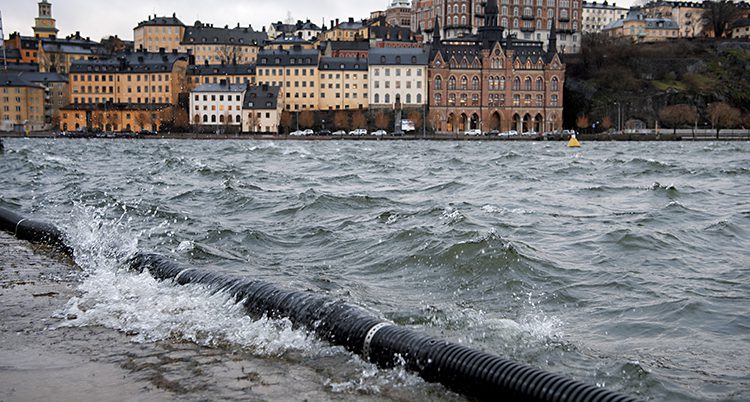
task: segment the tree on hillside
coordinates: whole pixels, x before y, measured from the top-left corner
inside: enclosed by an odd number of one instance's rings
[[[739,15],[739,10],[733,2],[726,0],[719,1],[706,1],[704,4],[705,9],[703,13],[703,20],[704,30],[707,32],[713,32],[716,38],[721,38],[728,32],[730,27],[737,19]]]
[[[281,114],[279,126],[283,128],[286,133],[289,133],[291,129],[293,121],[292,116],[292,114],[288,111],[284,110]]]
[[[349,130],[350,126],[348,117],[346,112],[342,111],[337,111],[334,115],[334,127],[338,130]]]
[[[588,116],[584,115],[579,115],[576,120],[576,127],[580,130],[582,130],[589,127],[590,126],[590,122]]]
[[[378,111],[375,117],[375,127],[381,130],[386,130],[390,127],[391,123],[391,120],[389,115],[382,111]]]
[[[299,124],[301,128],[309,129],[313,128],[313,127],[315,123],[315,117],[312,111],[303,111],[299,116]]]
[[[721,129],[735,128],[741,121],[741,112],[737,109],[724,102],[717,102],[709,105],[708,112],[712,125],[716,130],[716,136],[717,140]]]
[[[362,129],[367,128],[367,119],[364,114],[364,113],[360,111],[357,111],[353,114],[352,119],[352,127],[355,129]]]
[[[697,118],[697,113],[694,107],[684,104],[679,104],[677,105],[672,105],[662,108],[658,113],[659,119],[669,127],[673,128],[674,132],[672,133],[676,134],[676,129],[680,126],[694,124]]]

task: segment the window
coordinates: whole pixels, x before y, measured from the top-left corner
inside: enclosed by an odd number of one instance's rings
[[[526,77],[524,81],[524,88],[527,92],[528,91],[532,90],[532,82],[530,77]]]
[[[558,91],[559,89],[559,83],[557,77],[553,77],[552,81],[551,86],[552,91]]]
[[[480,83],[478,77],[474,76],[472,79],[472,90],[479,90],[480,88]]]
[[[540,78],[537,78],[536,83],[536,90],[539,91],[543,91],[544,89],[543,80],[540,76]]]
[[[516,77],[513,82],[513,90],[516,91],[520,90],[521,82],[519,77]]]
[[[451,76],[449,79],[448,86],[448,90],[455,90],[456,88],[456,81],[455,77]]]
[[[551,98],[551,106],[556,107],[558,106],[558,95],[552,95]]]
[[[437,90],[442,90],[442,80],[439,76],[435,78],[434,85],[434,89]]]

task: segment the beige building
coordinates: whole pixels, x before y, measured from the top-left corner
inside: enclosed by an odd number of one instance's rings
[[[268,39],[266,32],[253,30],[252,26],[231,28],[227,26],[223,28],[216,28],[211,24],[203,24],[198,20],[193,26],[186,26],[180,46],[180,53],[186,53],[191,52],[195,57],[195,63],[200,64],[207,62],[211,64],[229,63],[246,64],[256,63],[258,52]]]
[[[233,131],[239,131],[242,126],[242,112],[245,93],[248,87],[246,84],[230,84],[226,80],[222,80],[219,84],[201,84],[190,92],[190,109],[191,123],[195,126],[203,126],[212,127],[219,130],[223,127],[228,128],[233,127]]]
[[[748,14],[746,18],[742,18],[738,20],[732,25],[732,29],[731,33],[733,38],[746,39],[750,39],[750,14]]]
[[[134,46],[135,50],[143,49],[149,52],[157,52],[161,49],[165,49],[168,53],[174,50],[180,50],[180,46],[185,30],[185,26],[174,14],[170,17],[165,17],[149,16],[148,20],[140,22],[133,30],[134,36]]]
[[[171,109],[172,105],[164,104],[109,104],[106,109],[100,108],[94,104],[72,104],[60,109],[60,124],[59,129],[63,131],[100,130],[108,132],[137,132],[143,130],[158,131],[165,112]]]
[[[362,21],[355,21],[354,18],[349,18],[348,21],[341,22],[337,19],[333,28],[322,32],[318,37],[318,41],[360,41],[369,39],[369,26]]]
[[[679,27],[677,23],[670,19],[660,18],[646,18],[638,7],[631,7],[625,19],[619,20],[612,23],[605,27],[602,32],[612,37],[622,37],[631,39],[635,43],[639,43],[658,42],[679,37]]]
[[[320,84],[318,110],[336,110],[367,109],[369,104],[368,95],[368,64],[366,58],[342,58],[322,57],[319,64]]]
[[[188,63],[187,55],[175,53],[158,53],[136,52],[122,54],[106,60],[91,60],[74,62],[69,76],[70,99],[73,104],[97,104],[104,108],[104,103],[153,104],[176,104],[179,93],[187,91],[186,72]]]
[[[44,103],[44,108],[45,112],[44,121],[47,126],[51,125],[56,128],[60,117],[60,110],[70,102],[68,83],[68,77],[57,73],[20,72],[19,75],[22,79],[41,86],[45,90]]]
[[[608,3],[606,0],[600,4],[595,1],[582,1],[582,31],[585,33],[599,33],[608,25],[627,16],[628,9],[623,7],[618,7],[616,3]]]
[[[259,85],[281,86],[279,102],[284,110],[294,111],[317,110],[318,104],[319,72],[318,74],[319,51],[299,48],[288,50],[267,49],[260,52],[256,68],[257,74],[256,80]]]
[[[423,49],[401,48],[383,48],[381,49],[371,49],[368,56],[369,80],[369,103],[370,107],[392,108],[396,102],[400,101],[403,107],[412,107],[425,105],[427,97],[427,73],[428,55]]]
[[[678,37],[685,38],[692,38],[705,36],[703,28],[703,18],[704,8],[703,3],[682,1],[658,1],[648,3],[640,9],[645,18],[668,19],[673,21],[679,26]]]
[[[279,130],[279,125],[282,108],[278,101],[278,96],[280,92],[280,88],[276,86],[262,85],[258,86],[252,86],[247,89],[242,108],[242,132],[277,134]]]
[[[0,80],[0,117],[0,131],[12,131],[25,132],[42,130],[46,128],[45,113],[45,90],[42,86],[24,79],[16,73],[0,73]]]

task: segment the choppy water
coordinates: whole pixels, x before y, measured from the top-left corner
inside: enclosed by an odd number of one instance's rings
[[[326,345],[282,321],[251,321],[223,295],[212,295],[201,287],[177,287],[122,270],[121,259],[136,249],[166,253],[189,265],[210,267],[272,281],[289,288],[315,290],[356,303],[383,317],[427,333],[650,400],[750,400],[750,143],[591,143],[572,151],[557,143],[307,142],[89,141],[6,139],[6,153],[0,156],[0,204],[59,224],[69,232],[79,251],[76,260],[86,271],[79,296],[67,306],[80,317],[70,325],[100,325],[140,334],[134,339],[141,342],[177,338],[212,346],[231,344],[289,363],[314,365],[321,359],[341,372],[326,384],[331,394],[384,393],[403,386],[428,399],[456,398],[398,370],[380,371],[343,351]]]

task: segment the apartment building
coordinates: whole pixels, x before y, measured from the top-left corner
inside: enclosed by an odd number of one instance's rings
[[[623,7],[618,7],[616,3],[609,3],[605,0],[602,4],[595,1],[582,1],[583,8],[582,11],[582,31],[585,33],[599,33],[608,25],[627,16],[628,9]]]
[[[368,94],[369,79],[368,74],[368,63],[366,58],[348,58],[322,57],[319,64],[320,84],[318,110],[336,110],[367,109],[369,105]]]
[[[304,49],[297,47],[288,50],[282,49],[270,49],[262,50],[258,55],[258,61],[256,66],[257,78],[257,83],[280,87],[279,102],[284,110],[294,111],[317,110],[318,106],[319,78],[318,68],[320,55],[318,50]]]
[[[258,52],[268,39],[266,32],[262,31],[255,31],[252,26],[242,27],[238,24],[235,28],[224,27],[220,28],[215,27],[211,24],[206,24],[196,21],[194,25],[185,27],[184,35],[180,44],[180,53],[191,53],[195,58],[196,64],[201,64],[207,61],[211,64],[227,63],[248,64],[256,63]]]
[[[280,90],[279,86],[260,85],[249,87],[245,94],[242,113],[242,131],[245,132],[269,134],[276,134],[279,130],[279,125],[282,108],[278,101]]]
[[[423,106],[427,97],[427,73],[428,55],[423,49],[401,48],[383,48],[381,49],[371,49],[368,56],[369,92],[369,101],[370,107],[392,108],[398,101],[405,107]]]
[[[134,46],[135,50],[143,49],[149,52],[157,52],[161,49],[165,49],[168,53],[174,50],[180,51],[180,41],[181,43],[185,30],[185,25],[174,14],[170,17],[149,16],[147,20],[141,22],[133,29],[134,37]]]
[[[46,128],[45,113],[45,89],[40,85],[29,81],[23,78],[18,74],[13,72],[0,73],[0,113],[0,131],[13,131],[24,132],[42,130]]]

